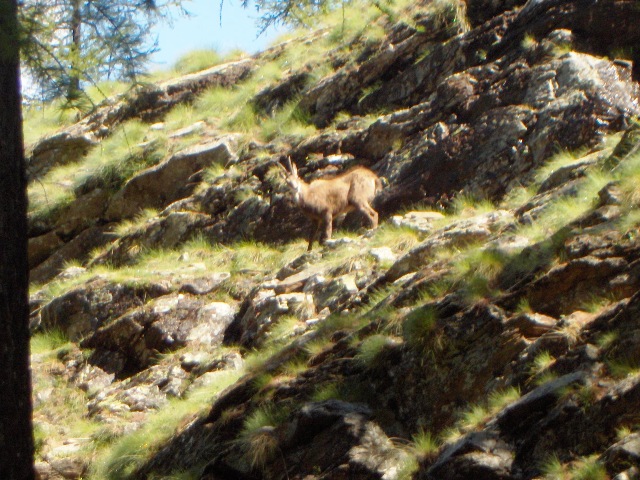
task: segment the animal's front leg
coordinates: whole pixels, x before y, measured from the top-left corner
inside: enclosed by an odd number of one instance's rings
[[[308,249],[307,251],[311,251],[313,243],[318,234],[320,229],[321,223],[320,221],[314,221],[310,230],[310,234],[309,238]]]
[[[332,213],[329,213],[323,217],[322,223],[324,224],[324,231],[321,237],[320,242],[320,243],[324,245],[324,244],[327,240],[331,239],[332,233],[332,222],[333,218],[331,214]]]

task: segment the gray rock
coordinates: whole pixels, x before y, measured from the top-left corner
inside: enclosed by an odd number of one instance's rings
[[[128,181],[117,194],[113,196],[106,212],[107,218],[115,220],[132,217],[145,208],[154,208],[159,209],[180,198],[185,183],[193,174],[202,169],[213,164],[225,165],[236,160],[236,156],[232,152],[232,137],[199,145],[177,153],[161,163],[138,174]]]
[[[375,259],[377,263],[383,263],[381,264],[389,263],[393,263],[397,257],[389,247],[381,247],[377,248],[374,248],[369,251],[370,255]]]
[[[435,249],[458,246],[476,242],[486,241],[495,232],[513,220],[513,215],[509,212],[502,210],[479,215],[455,222],[435,232],[422,242],[414,247],[406,254],[398,259],[387,272],[388,279],[393,281],[409,273],[417,271],[429,261]]]
[[[411,211],[402,216],[398,215],[393,216],[391,219],[392,225],[411,228],[423,233],[430,233],[434,229],[433,224],[434,222],[445,218],[442,213],[433,211]]]
[[[82,156],[86,155],[91,148],[98,143],[90,133],[84,133],[78,134],[66,131],[62,131],[39,140],[27,153],[27,169],[28,175],[31,180],[39,178],[43,176],[54,167],[63,165],[80,160]]]
[[[371,412],[366,406],[335,400],[330,400],[325,402],[305,404],[285,430],[282,440],[285,458],[295,459],[300,455],[304,455],[305,461],[301,467],[301,475],[310,475],[314,473],[313,468],[318,468],[322,471],[341,471],[348,478],[361,478],[391,480],[398,478],[399,471],[407,457],[407,453],[396,447],[378,426],[370,420]],[[275,462],[268,467],[275,471],[277,466]]]
[[[607,466],[609,471],[620,471],[632,467],[636,467],[640,465],[640,433],[634,433],[627,436],[610,447],[603,453],[602,458]]]
[[[41,318],[42,326],[46,328],[59,328],[72,340],[78,340],[94,331],[110,320],[118,317],[130,309],[142,305],[144,301],[158,296],[167,294],[168,290],[162,284],[152,284],[139,287],[135,287],[123,284],[113,284],[97,277],[85,285],[52,300],[41,309]]]
[[[218,273],[213,273],[208,276],[194,279],[186,282],[182,284],[179,290],[180,292],[189,293],[195,295],[205,295],[212,292],[224,282],[230,278],[230,272],[216,272]]]
[[[520,333],[526,337],[538,337],[552,329],[556,325],[557,321],[555,318],[536,313],[522,313],[508,320],[508,325],[517,328],[520,332]]]
[[[584,383],[586,378],[586,372],[578,371],[563,376],[539,386],[502,410],[496,417],[498,425],[503,432],[508,432],[512,434],[516,431],[520,431],[527,428],[529,424],[529,419],[534,418],[534,420],[539,412],[546,412],[556,401],[563,389],[570,385]]]
[[[289,293],[278,295],[272,290],[259,290],[251,300],[249,306],[239,322],[240,336],[240,344],[247,346],[255,346],[264,340],[264,336],[275,322],[284,315],[295,315],[301,320],[313,318],[315,314],[315,306],[311,295],[303,292],[297,293]]]
[[[316,309],[320,311],[327,307],[331,310],[340,304],[346,301],[359,291],[353,274],[346,274],[330,280],[320,281],[319,277],[315,277],[316,281],[308,286],[305,291],[313,294]]]
[[[489,480],[512,479],[511,470],[514,454],[512,447],[501,439],[495,432],[488,430],[469,434],[444,450],[433,465],[429,468],[425,475],[418,477],[431,479],[440,478],[444,480],[463,480],[471,478],[480,478]]]
[[[63,269],[66,264],[72,261],[77,261],[84,262],[89,257],[89,253],[93,250],[104,245],[113,240],[109,227],[92,227],[87,229],[59,248],[44,261],[30,271],[30,280],[35,283],[43,283],[49,281]]]

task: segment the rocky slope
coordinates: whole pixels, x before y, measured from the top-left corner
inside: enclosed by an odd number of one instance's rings
[[[344,23],[305,34],[262,53],[109,100],[78,123],[40,140],[28,150],[33,191],[74,171],[83,173],[62,202],[32,210],[30,232],[35,420],[40,478],[353,479],[423,479],[637,478],[640,459],[640,363],[638,202],[640,108],[633,47],[638,41],[640,11],[631,0],[439,1],[375,9],[369,26],[347,35]],[[362,219],[349,215],[328,245],[305,254],[307,222],[293,204],[274,163],[289,154],[307,180],[357,164],[369,166],[390,182],[373,205],[381,214],[381,227],[368,233],[358,229]],[[197,118],[202,99],[244,94],[240,109],[226,111],[219,103]],[[134,119],[140,136],[122,152],[110,141]],[[120,163],[89,167],[97,152]],[[271,124],[287,112],[287,125]],[[288,128],[303,123],[303,135]],[[266,74],[275,61],[279,75]],[[302,62],[292,54],[302,46]]]

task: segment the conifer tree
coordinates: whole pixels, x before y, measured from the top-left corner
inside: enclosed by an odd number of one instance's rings
[[[97,83],[105,79],[135,81],[143,71],[152,53],[156,51],[156,42],[151,36],[151,29],[158,21],[170,19],[170,14],[177,9],[182,10],[180,0],[25,0],[20,11],[20,18],[23,30],[22,60],[29,74],[38,87],[40,97],[47,99],[66,97],[68,101],[76,102],[83,98],[82,91],[88,84]]]
[[[254,7],[259,15],[259,25],[261,33],[271,26],[279,24],[288,24],[297,25],[306,24],[316,13],[323,12],[336,8],[341,8],[351,0],[242,0],[242,7],[247,8]],[[221,4],[226,0],[221,0]]]

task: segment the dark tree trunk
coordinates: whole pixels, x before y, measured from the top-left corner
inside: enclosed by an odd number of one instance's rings
[[[67,100],[72,101],[77,100],[80,96],[80,65],[78,64],[80,57],[81,47],[81,36],[82,14],[81,12],[82,0],[73,0],[72,5],[71,31],[72,37],[72,43],[71,47],[72,53],[72,63],[70,67],[70,71],[69,88],[67,94]]]
[[[34,478],[33,459],[33,442],[31,416],[31,387],[29,361],[27,232],[26,210],[27,206],[25,169],[23,148],[18,44],[17,9],[16,0],[0,0],[0,263],[0,480],[30,480]]]

